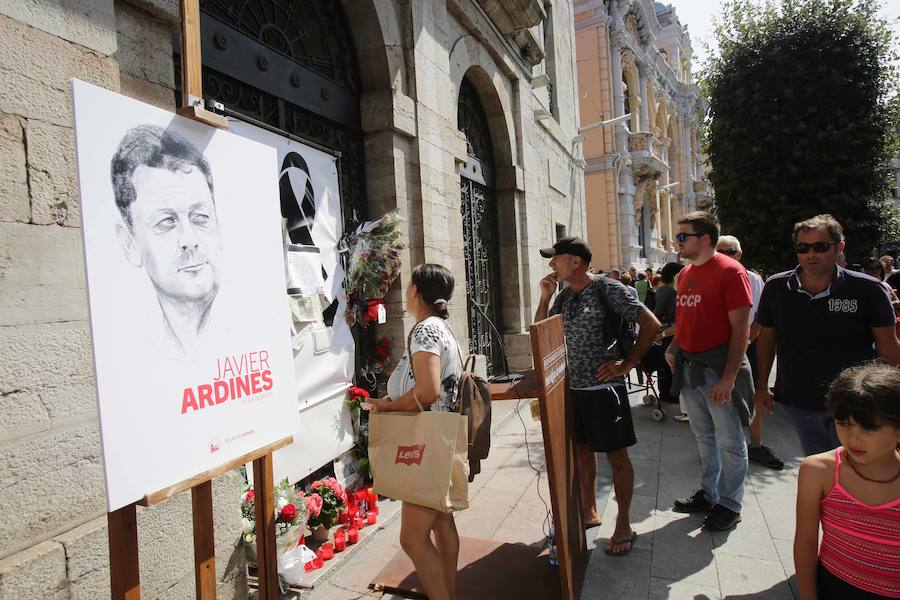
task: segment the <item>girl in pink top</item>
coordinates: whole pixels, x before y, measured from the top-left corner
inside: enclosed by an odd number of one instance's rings
[[[807,457],[800,466],[798,489],[794,558],[801,600],[900,598],[900,453],[897,449],[900,442],[900,369],[885,365],[871,365],[844,370],[831,384],[828,402],[842,446],[831,451]],[[822,530],[821,546],[817,543],[820,522]]]

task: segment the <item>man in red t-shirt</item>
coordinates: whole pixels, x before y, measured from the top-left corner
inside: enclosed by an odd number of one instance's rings
[[[749,312],[752,305],[751,287],[746,270],[734,259],[715,251],[720,228],[714,215],[701,211],[687,214],[679,220],[677,238],[681,256],[692,262],[679,273],[676,301],[676,333],[665,355],[673,369],[673,390],[680,388],[691,426],[698,443],[702,472],[701,488],[690,497],[675,500],[675,510],[679,512],[708,512],[703,527],[715,531],[729,530],[739,523],[744,481],[748,468],[748,458],[743,426],[749,425],[753,392],[752,378],[745,353],[749,334]]]

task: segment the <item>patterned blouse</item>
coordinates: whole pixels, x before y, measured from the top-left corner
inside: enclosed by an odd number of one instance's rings
[[[415,387],[415,380],[409,355],[419,352],[427,352],[440,356],[441,393],[429,409],[433,411],[453,412],[457,410],[458,383],[461,371],[458,346],[456,341],[445,320],[433,315],[421,321],[414,326],[410,340],[410,348],[405,349],[404,353],[391,374],[387,383],[387,393],[393,399],[399,398]]]

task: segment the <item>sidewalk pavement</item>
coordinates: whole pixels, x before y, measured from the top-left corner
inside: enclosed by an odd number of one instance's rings
[[[802,451],[791,424],[780,408],[765,421],[764,442],[786,461],[785,470],[776,471],[751,463],[746,486],[742,522],[732,532],[712,533],[701,530],[702,516],[677,514],[671,510],[673,498],[689,495],[699,486],[699,462],[696,443],[688,425],[672,421],[671,416],[678,413],[677,405],[664,405],[668,417],[660,423],[650,419],[650,409],[639,405],[643,391],[635,387],[630,395],[638,444],[629,450],[635,470],[635,494],[632,506],[632,527],[640,534],[630,555],[610,558],[601,551],[613,529],[616,507],[608,464],[600,454],[598,485],[598,509],[603,515],[603,525],[588,531],[588,546],[591,550],[581,600],[688,599],[792,600],[799,597],[793,575],[792,545],[796,478]],[[546,528],[544,524],[549,498],[540,425],[531,418],[527,401],[522,401],[517,414],[515,401],[495,402],[491,455],[470,487],[470,508],[455,516],[460,535],[509,542],[521,542],[543,546]],[[390,600],[397,597],[368,589],[368,585],[399,550],[399,514],[383,500],[386,521],[382,529],[368,538],[366,544],[325,574],[315,588],[285,599],[349,600],[363,597]],[[529,451],[531,464],[542,472],[539,477],[529,464]]]

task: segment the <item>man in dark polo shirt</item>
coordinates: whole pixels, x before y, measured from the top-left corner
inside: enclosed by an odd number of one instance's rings
[[[894,326],[895,320],[891,302],[881,282],[867,275],[842,268],[836,263],[845,246],[842,226],[831,215],[823,214],[794,225],[793,241],[799,264],[794,270],[774,275],[766,281],[757,314],[760,331],[757,341],[756,406],[771,409],[773,399],[767,385],[774,358],[777,351],[778,365],[774,399],[781,403],[792,420],[806,455],[828,451],[839,445],[833,420],[825,406],[827,388],[835,377],[845,368],[880,357],[895,366],[900,366],[900,350]]]
[[[637,536],[630,526],[630,506],[635,478],[626,448],[636,443],[624,377],[646,353],[660,327],[659,321],[623,284],[608,277],[592,275],[589,270],[592,253],[584,240],[576,237],[563,237],[553,247],[540,250],[541,255],[551,259],[549,265],[554,270],[540,281],[541,298],[535,315],[535,322],[557,314],[562,314],[567,353],[568,380],[574,405],[576,450],[581,483],[579,493],[584,519],[587,527],[599,525],[595,494],[596,452],[605,452],[612,469],[618,512],[615,529],[605,549],[606,554],[621,555],[629,553]],[[609,318],[624,319],[640,324],[640,332],[627,357],[621,352],[608,324]],[[559,281],[568,283],[548,309]]]

